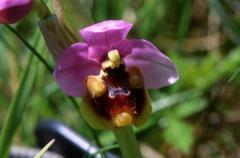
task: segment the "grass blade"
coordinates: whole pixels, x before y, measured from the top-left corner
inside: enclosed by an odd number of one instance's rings
[[[12,140],[15,133],[21,120],[23,114],[26,108],[27,104],[29,100],[29,96],[31,92],[35,77],[36,71],[36,66],[35,68],[36,63],[36,59],[35,59],[32,54],[29,59],[29,62],[27,68],[24,73],[21,79],[21,82],[17,92],[15,96],[11,102],[6,118],[4,122],[3,128],[0,135],[0,148],[1,158],[8,158],[8,156]]]
[[[55,140],[54,139],[52,140],[43,148],[41,150],[36,156],[33,157],[35,158],[41,158],[47,150],[51,147]]]
[[[208,1],[210,6],[211,7],[216,11],[220,18],[222,22],[223,26],[225,26],[231,34],[232,36],[233,41],[237,44],[240,44],[240,31],[238,27],[228,14],[226,12],[224,9],[224,8],[219,0],[210,0]]]

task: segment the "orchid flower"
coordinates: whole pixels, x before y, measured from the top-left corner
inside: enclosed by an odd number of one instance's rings
[[[3,24],[11,24],[16,22],[22,19],[23,18],[31,11],[32,7],[32,0],[0,0],[0,23]]]
[[[84,103],[81,108],[81,112],[83,116],[90,125],[95,128],[102,129],[120,127],[132,124],[138,126],[143,124],[147,119],[151,111],[146,89],[156,89],[173,84],[178,80],[178,75],[175,66],[169,58],[162,53],[149,41],[142,39],[127,39],[127,35],[133,24],[120,20],[107,20],[80,30],[80,34],[84,41],[76,43],[65,49],[63,54],[58,59],[54,74],[56,81],[65,94],[72,96],[84,96]]]

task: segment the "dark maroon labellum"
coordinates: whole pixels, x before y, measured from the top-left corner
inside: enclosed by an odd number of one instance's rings
[[[114,118],[119,114],[126,113],[131,115],[132,123],[136,117],[137,118],[144,108],[144,106],[147,102],[147,97],[144,88],[143,79],[140,70],[137,68],[133,68],[126,71],[125,66],[120,64],[119,68],[113,68],[115,69],[107,68],[102,71],[107,75],[101,76],[101,78],[106,86],[106,90],[101,96],[93,97],[89,92],[86,99],[88,103],[94,110],[98,115],[108,120],[112,120],[115,125]]]

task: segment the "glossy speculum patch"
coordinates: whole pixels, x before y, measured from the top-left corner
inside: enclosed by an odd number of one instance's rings
[[[103,70],[104,74],[100,77],[104,84],[106,88],[104,92],[99,96],[94,97],[88,92],[87,99],[88,103],[96,113],[98,115],[108,120],[112,121],[115,125],[119,126],[115,119],[120,114],[129,115],[131,123],[133,123],[135,118],[142,112],[147,101],[147,97],[144,88],[143,79],[140,70],[137,68],[132,68],[126,71],[125,67],[122,63],[118,68],[107,68]]]

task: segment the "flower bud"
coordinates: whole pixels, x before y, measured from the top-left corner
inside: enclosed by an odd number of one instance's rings
[[[0,0],[0,23],[3,24],[10,24],[15,23],[23,18],[31,11],[32,7],[32,0]]]

